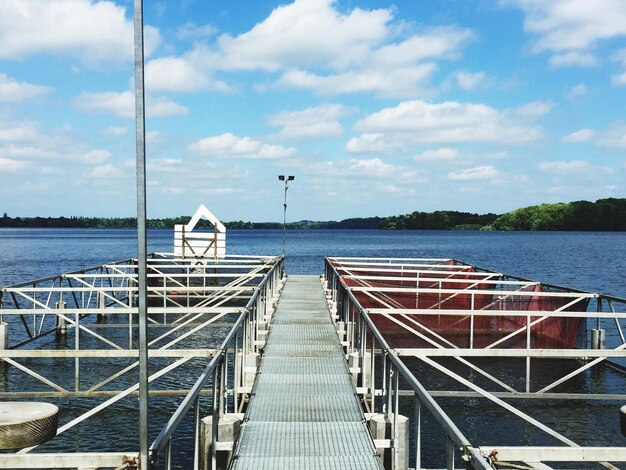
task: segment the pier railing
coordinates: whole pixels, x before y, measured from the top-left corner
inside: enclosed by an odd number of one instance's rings
[[[619,363],[626,358],[623,326],[626,319],[626,299],[580,291],[501,274],[468,265],[455,260],[332,258],[326,260],[325,275],[331,307],[335,309],[339,322],[340,335],[345,334],[346,353],[352,356],[353,373],[366,410],[385,413],[395,424],[399,397],[415,397],[413,424],[416,443],[415,468],[420,468],[420,406],[430,402],[428,409],[448,435],[448,468],[454,468],[453,446],[461,449],[462,458],[481,464],[487,460],[475,460],[478,454],[503,462],[521,461],[554,460],[571,462],[596,461],[608,468],[615,468],[606,461],[626,461],[626,448],[617,446],[601,447],[582,447],[561,433],[537,420],[504,399],[612,400],[620,402],[616,409],[626,400],[625,394],[581,393],[563,392],[561,385],[600,364],[606,364],[623,373],[625,368]],[[433,397],[484,398],[549,435],[564,446],[552,448],[525,445],[520,447],[471,446],[445,413],[434,406]],[[570,318],[579,324],[575,345],[546,344],[539,328],[543,322],[561,325]],[[571,359],[572,366],[561,376],[531,380],[531,359]],[[437,372],[461,385],[466,390],[431,390],[426,392],[413,371]],[[520,389],[520,380],[502,377],[489,364],[508,359],[525,360]],[[477,327],[481,320],[499,317],[515,319],[507,331],[481,331]],[[451,335],[437,329],[436,324],[448,326],[454,324],[450,319],[462,320],[463,329]],[[468,372],[450,366],[455,361]],[[490,358],[488,362],[476,362],[477,358]],[[393,446],[393,439],[385,445]],[[574,341],[570,330],[569,341]]]
[[[489,463],[469,441],[389,345],[368,314],[360,305],[354,294],[341,283],[339,274],[327,259],[325,266],[325,280],[327,284],[332,309],[336,312],[344,330],[340,332],[340,337],[345,334],[344,346],[348,355],[355,354],[358,358],[351,369],[355,374],[357,391],[362,395],[365,411],[372,415],[382,413],[387,421],[391,423],[390,439],[375,442],[377,448],[389,448],[395,456],[400,450],[400,395],[407,396],[407,389],[412,399],[413,415],[408,417],[411,424],[414,444],[414,469],[421,469],[423,408],[427,409],[446,435],[445,449],[447,469],[451,470],[455,468],[455,457],[459,451],[468,468],[493,470]],[[390,458],[390,467],[394,468],[395,458]]]
[[[57,437],[119,401],[137,394],[138,385],[131,371],[137,367],[137,260],[128,259],[82,270],[49,277],[0,289],[0,365],[10,379],[0,394],[12,400],[23,398],[79,399],[105,397],[104,401],[95,404],[88,402],[88,409],[59,427]],[[283,263],[282,258],[267,256],[231,256],[218,260],[185,259],[162,253],[153,253],[148,260],[149,332],[149,357],[153,374],[148,378],[151,383],[170,375],[165,384],[150,389],[150,398],[185,396],[190,390],[170,373],[186,365],[194,371],[202,358],[210,358],[220,375],[213,390],[194,388],[203,399],[217,392],[223,410],[233,411],[241,407],[241,398],[250,390],[244,385],[246,353],[253,354],[262,344],[266,317],[271,314],[273,301],[279,287]],[[49,454],[49,464],[29,447],[14,454],[0,454],[0,468],[49,468],[53,462],[79,462],[97,467],[120,466],[123,460],[130,469],[136,462],[136,452],[98,453],[90,452]],[[216,328],[228,328],[228,334],[219,347],[215,348]],[[177,424],[169,427],[171,432],[176,431]],[[115,390],[116,385],[123,384],[123,389]]]
[[[211,468],[216,468],[217,451],[232,446],[235,442],[218,442],[218,423],[226,414],[240,415],[251,387],[247,383],[251,383],[246,377],[250,361],[255,362],[259,350],[264,344],[264,327],[269,323],[280,288],[284,259],[282,258],[272,268],[258,286],[233,326],[202,373],[150,447],[150,455],[154,465],[168,470],[172,469],[172,440],[185,417],[193,411],[193,469],[199,469],[202,459],[208,459]],[[211,402],[207,405],[209,413],[203,413],[201,400],[208,385],[211,387]],[[201,424],[202,417],[211,415],[210,428],[203,431]],[[200,445],[203,439],[205,443],[210,439],[210,445]]]

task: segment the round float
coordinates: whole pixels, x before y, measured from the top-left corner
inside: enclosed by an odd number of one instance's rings
[[[17,449],[30,447],[44,443],[56,435],[58,422],[58,407],[50,403],[38,402],[0,402],[0,449]]]

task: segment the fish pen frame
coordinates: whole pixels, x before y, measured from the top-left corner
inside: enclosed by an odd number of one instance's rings
[[[398,403],[399,397],[413,397],[413,416],[409,416],[415,450],[415,469],[421,468],[421,408],[424,404],[447,435],[447,469],[454,469],[456,449],[467,464],[482,468],[484,461],[494,465],[524,462],[532,468],[543,469],[551,468],[541,462],[596,462],[607,468],[617,468],[607,461],[626,461],[626,447],[599,447],[581,446],[502,399],[561,399],[626,401],[626,394],[553,393],[554,388],[590,368],[605,361],[623,373],[626,369],[618,361],[626,357],[622,325],[626,318],[626,299],[590,293],[494,272],[452,259],[366,258],[326,258],[323,278],[330,307],[334,313],[347,356],[354,355],[352,371],[365,411],[372,414],[382,412],[392,422],[392,438],[376,445],[396,451]],[[484,397],[563,443],[563,447],[471,445],[447,414],[434,401],[434,397]],[[588,329],[581,327],[584,337],[578,334],[576,348],[537,348],[531,338],[532,328],[548,318],[558,320],[564,317],[580,318],[583,323],[592,323],[595,331],[611,328],[610,334],[601,333],[602,341],[591,344]],[[491,296],[491,301],[514,297],[557,297],[561,306],[553,311],[480,310],[473,304],[477,295]],[[477,357],[525,359],[524,391],[517,390],[469,361]],[[535,390],[531,387],[530,358],[576,359],[585,362],[580,367],[547,385]],[[524,325],[481,347],[474,340],[474,319],[498,315],[524,316]],[[402,359],[415,358],[466,387],[469,391],[443,390],[427,391]],[[455,316],[470,316],[463,348],[414,318],[421,318]],[[437,362],[436,358],[452,358],[470,368],[472,372],[506,391],[489,391]],[[393,337],[380,332],[380,319],[384,319],[418,343],[421,347],[393,347]],[[402,308],[392,296],[408,294],[412,296],[439,296],[429,308]],[[464,295],[470,309],[442,308],[448,298]],[[515,348],[503,346],[517,336],[521,339]],[[464,271],[463,281],[453,274],[461,269],[476,273],[471,275]],[[585,311],[564,310],[574,305],[585,305]],[[528,288],[541,285],[541,292]],[[410,276],[414,287],[407,286]],[[437,286],[420,287],[429,283]]]
[[[136,286],[137,264],[135,258],[45,278],[0,289],[0,325],[7,340],[0,349],[0,367],[11,368],[41,384],[32,389],[1,391],[0,395],[10,399],[31,398],[106,398],[102,402],[58,428],[57,436],[124,398],[137,395],[138,384],[119,390],[103,390],[103,386],[121,377],[137,367],[136,361],[86,389],[81,386],[81,358],[103,361],[138,358],[139,353],[133,340],[133,332],[136,328]],[[167,253],[153,253],[148,257],[149,328],[166,330],[150,340],[149,357],[153,360],[175,360],[151,375],[148,381],[153,382],[195,358],[206,358],[220,370],[219,386],[211,389],[195,386],[191,389],[197,393],[192,404],[202,397],[217,395],[225,398],[221,406],[225,410],[227,394],[229,406],[240,408],[251,388],[242,384],[243,372],[242,352],[255,351],[263,344],[262,335],[282,283],[283,259],[279,257],[230,255],[218,260],[183,259]],[[12,453],[0,453],[0,468],[81,468],[85,466],[117,468],[136,468],[137,452],[133,449],[123,452],[29,453],[33,447]],[[73,360],[74,383],[70,386],[24,365],[22,361]],[[226,338],[218,348],[187,346],[183,342],[212,327],[229,328]],[[40,341],[54,332],[61,341],[61,349],[35,349]],[[179,388],[172,390],[150,390],[150,397],[189,395],[189,388]],[[106,334],[128,328],[128,338],[124,341]],[[168,434],[177,429],[170,419]],[[128,321],[110,323],[111,318],[122,318]],[[84,343],[97,346],[85,350]],[[18,341],[8,342],[14,337],[22,337]]]

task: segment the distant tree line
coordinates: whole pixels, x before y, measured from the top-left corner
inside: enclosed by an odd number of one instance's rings
[[[391,230],[479,230],[485,226],[493,223],[499,216],[491,213],[482,215],[472,213],[452,211],[437,211],[430,213],[417,211],[410,214],[387,217],[381,222],[381,228]]]
[[[339,221],[310,221],[306,220],[287,223],[288,229],[374,229],[397,230],[503,230],[528,231],[626,231],[626,199],[607,198],[594,202],[580,201],[525,207],[500,215],[491,213],[485,214],[451,211],[421,212],[417,211],[410,214],[386,217],[352,218]],[[82,228],[136,228],[136,219],[131,217],[121,218],[77,217],[9,217],[6,212],[0,220],[0,227]],[[241,220],[224,223],[228,229],[273,229],[282,228],[282,223],[272,222],[246,222]],[[190,216],[153,219],[147,221],[147,228],[173,228],[175,224],[185,224],[189,222]],[[201,220],[198,226],[205,229],[211,225],[207,220]]]
[[[626,199],[609,198],[598,200],[594,203],[587,201],[577,201],[568,203],[546,204],[518,209],[500,216],[486,229],[524,231],[626,231]]]

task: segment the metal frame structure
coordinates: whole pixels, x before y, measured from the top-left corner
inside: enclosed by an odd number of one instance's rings
[[[137,259],[127,259],[78,271],[45,278],[0,289],[0,321],[9,332],[9,343],[6,349],[0,349],[0,366],[6,376],[16,377],[11,383],[19,383],[19,387],[0,391],[3,399],[105,399],[59,427],[57,436],[123,399],[137,395],[139,388],[135,374],[128,374],[138,367],[137,316]],[[238,407],[249,390],[241,384],[242,364],[236,353],[254,351],[260,346],[259,331],[273,311],[273,303],[282,284],[283,259],[278,257],[228,255],[222,260],[206,259],[199,265],[195,259],[183,259],[167,253],[152,253],[147,258],[148,354],[152,372],[147,381],[154,384],[172,373],[192,373],[184,365],[197,367],[197,361],[210,360],[209,369],[220,368],[218,387],[205,388],[209,375],[203,374],[204,381],[192,387],[166,385],[150,388],[150,399],[193,394],[192,404],[216,393],[221,397],[228,395],[232,407]],[[138,465],[137,452],[55,454],[54,460],[43,463],[40,454],[24,449],[14,454],[0,454],[0,468],[49,468],[52,462],[66,462],[75,468],[84,466],[126,468]],[[94,383],[86,383],[95,375],[87,370],[96,359],[103,372]],[[229,333],[219,333],[219,343],[211,344],[214,328],[228,329]],[[155,462],[163,446],[152,447],[148,459]],[[179,423],[173,418],[164,433],[171,436]]]
[[[479,468],[489,459],[490,468],[512,467],[544,469],[551,468],[544,462],[596,462],[607,468],[618,468],[609,462],[626,462],[626,447],[582,447],[560,432],[532,417],[509,402],[516,399],[608,400],[622,402],[626,399],[625,394],[559,393],[559,386],[595,366],[608,363],[624,371],[620,361],[626,357],[626,342],[623,331],[626,319],[626,299],[585,292],[498,273],[450,259],[406,259],[326,258],[324,276],[330,303],[346,331],[345,347],[348,354],[357,353],[359,359],[357,391],[362,395],[364,405],[371,413],[399,414],[399,397],[413,397],[412,433],[415,444],[415,468],[421,468],[422,406],[426,407],[447,435],[447,469],[455,467],[455,449],[461,449],[461,458]],[[564,444],[560,447],[520,445],[522,446],[471,445],[447,414],[437,404],[434,397],[455,398],[484,398]],[[541,322],[565,317],[577,318],[606,333],[606,347],[601,343],[590,345],[589,331],[582,327],[576,348],[541,347],[531,340],[533,328]],[[476,344],[475,320],[485,316],[513,316],[525,318],[525,325],[510,332],[501,333],[497,340]],[[532,379],[530,362],[548,358],[572,360],[576,367],[547,384],[537,384]],[[465,390],[426,390],[412,369],[405,364],[408,359],[420,361],[421,368],[445,375]],[[525,360],[523,376],[518,381],[521,387],[513,386],[476,358]],[[523,299],[530,296],[557,298],[559,307],[548,311],[500,309],[498,302],[508,298]],[[428,318],[463,318],[466,325],[462,347],[419,319]],[[393,337],[380,331],[381,318],[419,346],[393,347]],[[397,295],[424,296],[437,299],[427,308],[407,308],[397,302]],[[446,308],[446,302],[464,295],[470,309]],[[474,305],[479,295],[493,300],[486,305]],[[520,341],[512,347],[510,342],[518,337]],[[387,446],[394,448],[393,436]],[[581,311],[570,311],[574,305]]]

